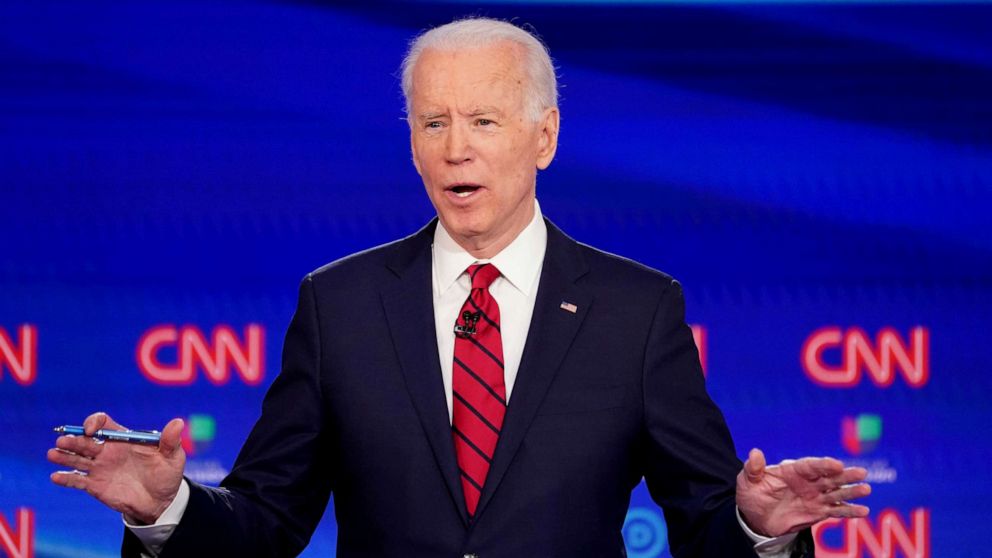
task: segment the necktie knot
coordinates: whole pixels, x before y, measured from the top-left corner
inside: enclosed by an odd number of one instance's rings
[[[471,279],[472,285],[471,289],[482,289],[487,290],[494,280],[500,276],[500,272],[493,264],[473,264],[466,269]]]

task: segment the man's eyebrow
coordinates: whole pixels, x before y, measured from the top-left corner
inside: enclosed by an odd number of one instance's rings
[[[473,109],[468,112],[468,116],[479,116],[487,114],[495,114],[499,115],[502,114],[500,110],[494,107],[486,106],[478,107]]]
[[[447,114],[443,112],[427,112],[418,114],[418,118],[424,120],[428,120],[435,119],[447,116]]]

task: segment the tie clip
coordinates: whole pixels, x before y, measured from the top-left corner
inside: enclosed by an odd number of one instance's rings
[[[462,320],[465,325],[461,325],[456,322],[454,326],[454,332],[457,337],[467,338],[477,332],[476,325],[480,319],[481,315],[481,312],[476,312],[474,313],[466,310],[462,314]]]

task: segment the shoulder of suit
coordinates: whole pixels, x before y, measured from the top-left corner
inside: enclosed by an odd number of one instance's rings
[[[331,284],[344,283],[348,284],[365,283],[372,281],[386,270],[386,264],[395,253],[406,243],[415,241],[415,234],[407,237],[351,254],[321,266],[308,274],[307,278],[317,283],[324,284]]]
[[[578,251],[588,267],[589,273],[583,278],[588,281],[628,289],[654,289],[665,290],[674,285],[681,288],[678,282],[671,275],[626,257],[611,253],[577,241],[563,234],[564,245],[571,244]],[[309,273],[307,278],[325,285],[367,283],[386,271],[388,262],[394,260],[398,252],[407,252],[421,244],[429,245],[429,239],[425,238],[425,228],[407,237],[349,255],[324,265]]]
[[[589,279],[601,282],[607,282],[622,285],[627,288],[651,288],[664,290],[673,285],[680,287],[678,281],[669,274],[632,259],[605,251],[576,241],[577,245],[589,267]]]

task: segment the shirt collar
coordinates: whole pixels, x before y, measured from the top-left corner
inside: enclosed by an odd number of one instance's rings
[[[539,204],[535,198],[534,205],[534,215],[531,221],[506,248],[489,260],[478,260],[456,243],[439,221],[435,230],[433,248],[435,289],[438,294],[443,293],[455,283],[470,264],[477,263],[493,263],[500,271],[502,276],[517,289],[527,296],[531,296],[531,290],[536,287],[536,278],[542,267],[547,243],[547,228],[542,215]]]

